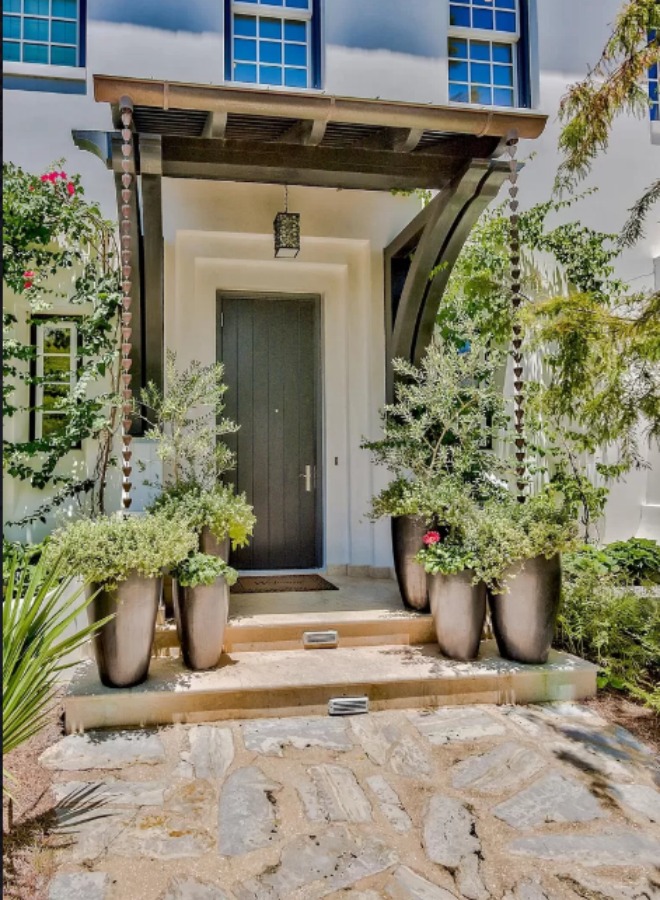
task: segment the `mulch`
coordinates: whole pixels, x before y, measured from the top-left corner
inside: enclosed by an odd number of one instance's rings
[[[583,702],[609,722],[621,726],[629,731],[637,738],[660,753],[660,715],[653,710],[615,691],[609,690],[598,691],[597,697]]]

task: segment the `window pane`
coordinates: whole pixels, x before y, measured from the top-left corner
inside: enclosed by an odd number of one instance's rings
[[[496,66],[493,67],[493,84],[501,86],[513,86],[513,68],[506,66]]]
[[[52,15],[55,17],[77,19],[77,0],[52,0]]]
[[[3,40],[3,60],[10,61],[20,61],[20,44]]]
[[[492,101],[490,88],[482,87],[471,87],[470,92],[470,102],[483,105],[491,105]]]
[[[259,81],[261,84],[274,85],[282,85],[282,71],[281,67],[275,66],[259,66]]]
[[[660,104],[654,104],[651,108],[651,121],[660,121]]]
[[[61,47],[53,46],[51,49],[51,65],[76,66],[77,64],[77,49],[73,47]]]
[[[450,25],[458,27],[469,27],[470,23],[470,13],[469,8],[452,4],[450,7]]]
[[[42,386],[42,401],[41,405],[45,410],[50,412],[54,410],[61,409],[62,401],[70,395],[70,387],[68,383],[66,384],[46,384]]]
[[[478,9],[473,9],[473,27],[476,28],[487,29],[492,30],[493,26],[493,14],[492,10]]]
[[[266,41],[262,41],[260,44],[260,61],[263,62],[281,64],[282,62],[282,43]]]
[[[251,37],[256,36],[256,18],[247,16],[238,15],[234,17],[234,33],[238,35]]]
[[[489,85],[491,82],[491,66],[480,63],[471,63],[470,68],[471,82],[478,84]]]
[[[450,101],[467,103],[469,100],[468,86],[466,85],[449,84],[449,97]]]
[[[23,23],[24,30],[23,35],[25,40],[36,41],[48,41],[48,21],[46,20],[31,18],[24,18]]]
[[[24,0],[24,12],[29,15],[48,16],[50,11],[49,8],[49,0]]]
[[[493,101],[494,105],[512,107],[514,104],[514,95],[513,90],[507,90],[500,88],[495,88],[493,92]]]
[[[43,327],[43,352],[47,354],[61,354],[63,353],[70,354],[71,346],[71,330],[67,328]]]
[[[66,416],[62,415],[58,415],[51,413],[42,413],[41,424],[42,437],[47,437],[59,431],[64,430],[66,423]]]
[[[245,61],[256,61],[257,57],[257,44],[256,40],[251,40],[239,38],[235,38],[234,43],[234,56],[236,60]]]
[[[304,69],[291,69],[287,68],[285,71],[285,85],[291,87],[307,87],[307,71]]]
[[[283,4],[283,0],[261,0],[261,2],[265,5],[278,6],[282,6]]]
[[[498,9],[504,9],[515,10],[516,6],[515,0],[497,0],[496,5]]]
[[[658,78],[659,67],[658,64],[655,64],[650,67],[649,72],[649,78],[655,80],[659,79]]]
[[[21,13],[21,0],[3,0],[3,12],[10,12]]]
[[[280,19],[266,18],[261,18],[259,21],[259,35],[262,37],[274,39],[281,39],[282,27],[282,23]]]
[[[470,41],[470,58],[474,60],[485,61],[490,61],[490,46],[487,42],[481,41]]]
[[[234,77],[237,81],[249,83],[256,83],[257,79],[257,69],[256,65],[240,64],[234,64]]]
[[[658,81],[653,81],[649,83],[649,94],[651,101],[658,101],[659,97]]]
[[[497,62],[501,62],[512,63],[512,49],[511,45],[494,43],[492,46],[493,54],[493,60]]]
[[[498,31],[515,32],[516,30],[516,19],[515,14],[507,12],[496,12],[496,27]]]
[[[69,356],[60,356],[55,355],[51,356],[44,356],[43,361],[43,376],[54,381],[69,381],[71,373],[71,361]]]
[[[449,57],[454,58],[467,59],[467,41],[463,39],[450,38],[448,43],[449,51]]]
[[[54,20],[51,25],[51,39],[53,43],[64,44],[70,44],[75,45],[77,42],[77,24],[74,22],[66,22]]]
[[[299,22],[285,21],[285,39],[288,41],[293,41],[306,43],[307,38],[306,35],[306,26],[304,22]]]
[[[449,60],[449,77],[450,81],[457,81],[468,82],[468,66],[467,62]]]
[[[285,44],[285,61],[288,65],[305,67],[307,64],[307,49],[306,45],[297,45]]]
[[[23,44],[23,61],[28,62],[41,63],[48,64],[48,45]]]
[[[3,18],[3,37],[9,39],[20,39],[20,18],[13,16],[5,16]]]
[[[304,9],[309,9],[309,0],[286,0],[286,6],[291,8]]]

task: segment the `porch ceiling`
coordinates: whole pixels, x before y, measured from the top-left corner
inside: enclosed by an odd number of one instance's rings
[[[375,190],[443,188],[473,160],[487,160],[498,154],[502,139],[515,130],[520,138],[535,138],[542,132],[547,117],[531,112],[508,112],[364,99],[281,91],[178,83],[94,75],[95,100],[111,104],[115,127],[119,127],[119,104],[122,97],[129,97],[134,105],[138,170],[163,176]],[[117,132],[74,132],[75,143],[100,155],[109,168],[117,168],[119,160],[112,146],[121,140]],[[150,167],[155,161],[159,172]]]

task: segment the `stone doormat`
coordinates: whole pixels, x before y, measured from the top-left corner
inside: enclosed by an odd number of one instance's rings
[[[302,575],[246,576],[239,577],[237,583],[231,587],[231,592],[236,594],[257,593],[305,592],[318,591],[339,590],[336,586],[317,574],[304,574]]]

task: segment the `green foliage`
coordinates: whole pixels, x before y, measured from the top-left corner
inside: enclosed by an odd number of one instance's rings
[[[174,483],[196,483],[207,489],[213,488],[218,478],[234,466],[234,456],[221,438],[238,430],[238,426],[224,417],[224,398],[227,388],[223,381],[224,368],[220,362],[206,367],[196,360],[185,370],[177,370],[175,353],[168,350],[166,366],[166,393],[151,383],[140,393],[140,401],[147,409],[145,420],[149,427],[145,436],[157,442],[159,459],[172,465]]]
[[[185,521],[188,527],[198,534],[207,526],[218,542],[230,537],[234,549],[246,545],[256,522],[252,507],[248,504],[244,494],[234,494],[232,487],[221,483],[206,491],[194,482],[168,486],[151,505],[150,510],[176,521]]]
[[[448,575],[455,574],[468,570],[474,570],[478,564],[478,547],[469,541],[461,541],[451,536],[445,540],[441,539],[434,543],[430,543],[423,547],[415,558],[421,563],[429,574],[439,574]]]
[[[197,549],[198,539],[186,521],[179,521],[156,514],[137,516],[117,516],[78,520],[54,533],[44,552],[48,560],[61,557],[67,573],[80,576],[86,583],[99,584],[111,587],[124,580],[134,572],[146,577],[159,577],[165,569],[176,565]]]
[[[29,739],[42,728],[52,707],[58,673],[76,663],[63,659],[88,640],[108,619],[102,620],[72,634],[65,634],[75,620],[85,609],[93,597],[82,598],[82,588],[74,592],[71,587],[71,579],[61,559],[40,560],[34,564],[24,555],[14,553],[9,560],[3,591],[3,723],[2,728],[3,756]],[[3,767],[3,778],[12,779]]]
[[[627,586],[628,574],[616,568],[615,557],[623,554],[623,542],[598,550],[588,547],[565,555],[563,559],[563,599],[556,640],[557,645],[600,666],[599,686],[625,690],[660,712],[660,601],[642,589],[634,590]],[[635,550],[627,555],[636,556]]]
[[[621,577],[630,579],[633,584],[638,585],[653,583],[660,583],[660,546],[655,540],[636,538],[632,538],[626,541],[620,541],[609,544],[604,549],[606,556],[612,563],[612,571],[619,573]]]
[[[220,558],[211,555],[200,553],[195,553],[178,564],[172,569],[172,574],[182,587],[194,587],[202,585],[212,585],[218,577],[223,577],[229,586],[233,585],[236,581],[238,576],[236,571]]]
[[[74,307],[84,306],[84,312],[76,318],[80,342],[75,389],[58,400],[56,408],[64,413],[62,427],[37,440],[3,441],[5,474],[41,490],[54,487],[56,492],[33,513],[13,525],[24,526],[37,519],[45,522],[48,514],[69,499],[89,496],[92,511],[102,510],[105,472],[111,461],[109,449],[116,420],[118,312],[121,299],[118,249],[113,224],[103,219],[97,205],[86,202],[79,176],[67,176],[55,168],[41,177],[27,173],[12,163],[3,164],[3,283],[16,297],[15,313],[3,310],[3,418],[36,410],[15,400],[19,384],[29,388],[40,382],[30,366],[35,351],[15,336],[19,320],[31,324],[34,314],[48,312],[54,300],[65,300]],[[94,474],[80,477],[58,466],[68,453],[89,437],[97,440],[100,448]],[[110,377],[111,389],[99,392],[98,382]]]

